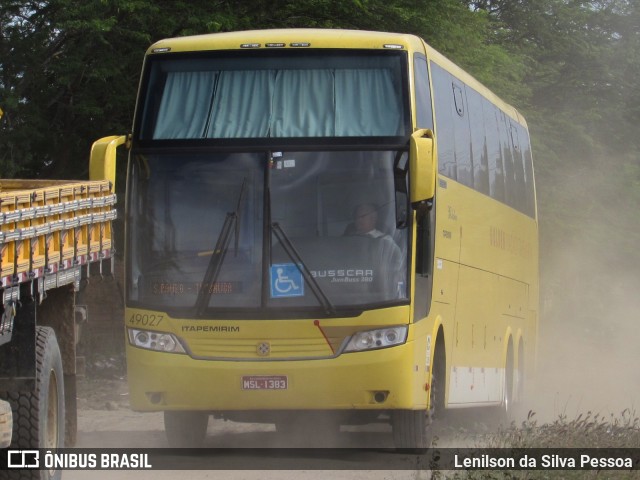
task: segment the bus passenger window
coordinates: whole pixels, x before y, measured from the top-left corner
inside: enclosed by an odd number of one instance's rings
[[[499,201],[504,202],[505,198],[504,190],[503,155],[501,150],[501,146],[498,122],[498,109],[487,100],[483,100],[483,110],[486,140],[489,174],[489,182],[490,196]]]
[[[483,111],[483,99],[476,91],[468,87],[466,89],[468,105],[470,127],[471,145],[471,164],[473,167],[473,188],[477,191],[489,196],[489,177],[488,154],[488,148],[485,133],[485,127]]]
[[[444,175],[453,180],[457,179],[455,151],[454,123],[453,114],[453,94],[452,85],[453,77],[447,72],[431,61],[431,67],[434,99],[438,156],[438,163],[439,173]]]
[[[428,72],[426,58],[416,55],[415,60],[415,68],[416,101],[417,123],[418,128],[424,128],[433,129],[433,117],[431,101],[431,95],[428,76]]]
[[[522,212],[526,212],[526,192],[524,166],[523,157],[516,124],[512,121],[510,121],[510,126],[515,177],[515,185],[516,183],[515,194],[515,208]]]
[[[464,185],[473,188],[473,168],[471,152],[471,136],[469,122],[469,117],[467,113],[464,86],[455,79],[452,84],[453,98],[452,124],[454,131],[454,152],[456,167],[456,180]]]

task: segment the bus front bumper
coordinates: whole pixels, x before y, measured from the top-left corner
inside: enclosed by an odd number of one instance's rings
[[[412,341],[402,345],[384,349],[343,354],[334,358],[311,360],[263,361],[240,361],[196,360],[187,355],[163,353],[140,349],[127,344],[128,374],[131,408],[140,411],[187,410],[211,411],[318,410],[381,410],[426,408],[427,395],[424,389],[424,366],[415,365]]]

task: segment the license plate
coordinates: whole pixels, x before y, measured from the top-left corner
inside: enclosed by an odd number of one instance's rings
[[[288,388],[288,380],[287,376],[242,376],[242,390],[283,390]]]

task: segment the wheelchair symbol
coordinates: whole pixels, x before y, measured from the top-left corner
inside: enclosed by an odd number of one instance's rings
[[[283,297],[304,296],[304,281],[299,269],[295,264],[281,264],[279,265],[272,265],[271,270],[271,294],[272,298]]]

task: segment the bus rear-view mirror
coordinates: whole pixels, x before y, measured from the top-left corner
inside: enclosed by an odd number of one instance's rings
[[[435,164],[433,142],[433,132],[428,129],[419,129],[411,135],[410,146],[410,170],[411,174],[410,193],[411,203],[416,204],[433,198],[435,194]]]
[[[115,192],[116,170],[116,160],[117,148],[127,142],[127,136],[108,136],[100,139],[93,143],[91,150],[90,159],[89,174],[90,180],[110,180],[112,187],[112,191]]]

